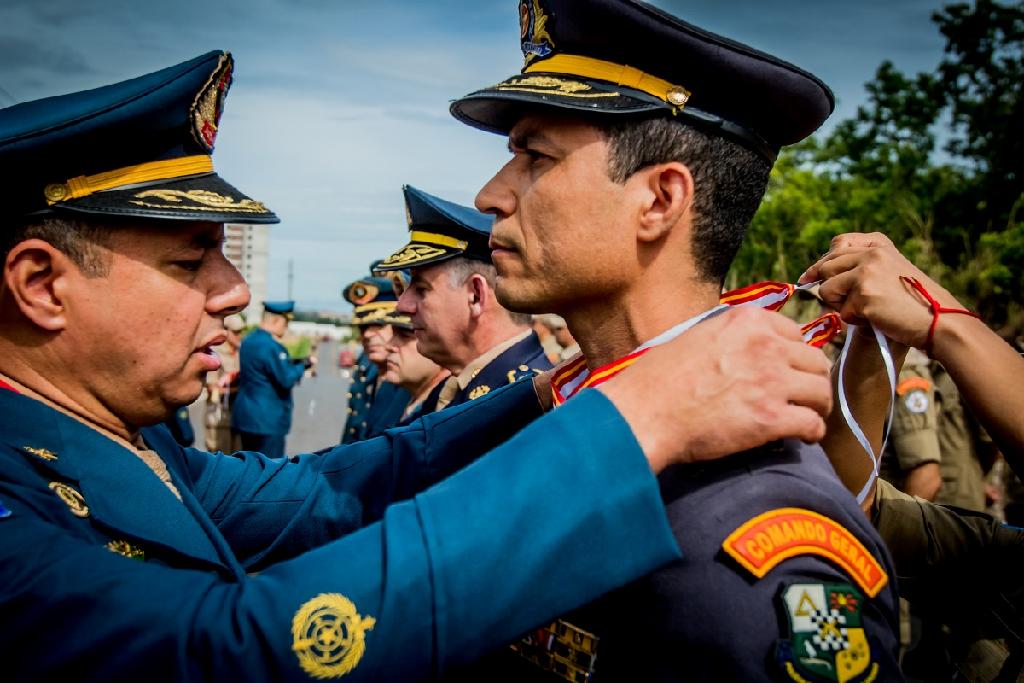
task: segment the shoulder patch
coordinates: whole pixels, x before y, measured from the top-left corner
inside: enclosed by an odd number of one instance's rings
[[[279,356],[278,356],[280,360],[285,360],[288,356],[287,352],[283,351],[281,353],[280,351]]]
[[[784,623],[788,639],[779,641],[776,650],[776,657],[784,673],[793,681],[837,681],[841,683],[871,681],[877,678],[879,665],[872,661],[870,646],[865,631],[862,618],[863,597],[851,585],[842,583],[795,583],[786,586],[779,597],[778,609],[785,615]]]
[[[784,560],[801,555],[816,555],[826,558],[840,567],[872,598],[887,584],[888,577],[881,565],[856,537],[843,526],[823,515],[802,508],[781,508],[763,513],[751,519],[732,532],[723,543],[722,549],[745,569],[760,579]]]
[[[897,394],[901,396],[913,391],[918,390],[928,392],[932,387],[931,382],[923,377],[915,376],[904,380],[899,383],[896,390]]]
[[[305,603],[295,613],[292,623],[293,649],[303,670],[316,679],[339,678],[350,672],[357,666],[365,651],[365,632],[374,629],[376,621],[373,617],[360,617],[352,600],[336,592],[318,595]]]

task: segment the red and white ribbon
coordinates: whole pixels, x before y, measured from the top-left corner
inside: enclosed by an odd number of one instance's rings
[[[553,404],[557,407],[585,388],[595,387],[607,381],[629,366],[650,349],[672,340],[697,324],[733,306],[752,305],[777,312],[785,305],[795,292],[810,289],[819,283],[809,283],[802,285],[768,281],[754,284],[722,294],[718,305],[673,327],[642,345],[626,356],[593,370],[588,367],[585,358],[581,356],[561,370],[552,379]],[[844,379],[845,367],[851,340],[856,328],[850,324],[844,347],[839,358],[838,391],[839,407],[848,427],[872,461],[872,473],[857,497],[859,503],[863,502],[877,476],[893,413],[893,399],[890,399],[889,414],[882,446],[877,455],[854,417],[846,396]],[[805,343],[820,348],[836,337],[842,329],[842,321],[838,313],[830,312],[804,325],[801,330]],[[896,380],[893,361],[886,337],[873,329],[888,375],[891,393],[894,397]]]

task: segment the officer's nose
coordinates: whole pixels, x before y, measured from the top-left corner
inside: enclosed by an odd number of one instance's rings
[[[221,253],[217,259],[207,301],[207,313],[218,316],[224,316],[241,312],[248,304],[251,298],[251,293],[240,271]]]
[[[396,311],[403,314],[414,315],[417,311],[417,307],[415,301],[415,297],[411,288],[403,291],[397,302]]]
[[[493,214],[500,218],[511,215],[515,211],[516,205],[515,196],[508,181],[512,170],[513,159],[508,162],[481,188],[475,199],[475,205],[478,210],[484,213]]]

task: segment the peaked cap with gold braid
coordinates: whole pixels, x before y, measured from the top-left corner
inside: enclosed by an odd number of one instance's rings
[[[492,254],[488,245],[494,217],[429,194],[407,184],[403,188],[411,240],[405,247],[390,256],[377,266],[377,271],[392,271],[428,265],[458,256],[490,263]]]
[[[365,325],[379,325],[390,324],[411,328],[411,317],[396,311],[398,297],[391,278],[372,276],[351,283],[344,288],[342,295],[354,308],[351,324],[356,326]]]
[[[506,135],[526,111],[544,108],[614,120],[630,117],[673,116],[680,121],[734,139],[773,162],[781,146],[795,143],[813,133],[833,111],[835,101],[829,88],[816,77],[780,59],[687,23],[639,0],[519,0],[521,47],[526,62],[521,73],[455,101],[450,108],[455,117],[472,126]]]
[[[212,155],[224,102],[232,80],[233,60],[227,52],[213,51],[192,60],[134,79],[90,90],[28,102],[0,110],[0,164],[8,171],[0,188],[0,213],[17,217],[56,212],[238,223],[275,223],[280,220],[265,206],[241,193],[214,173]]]

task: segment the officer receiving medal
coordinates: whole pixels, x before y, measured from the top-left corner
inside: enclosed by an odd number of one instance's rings
[[[815,415],[803,424],[760,425],[748,418],[749,399],[721,402],[649,385],[649,375],[685,372],[690,382],[718,380],[725,349],[709,342],[726,328],[787,350],[792,328],[760,324],[758,315],[726,315],[653,353],[596,391],[585,391],[552,414],[546,376],[513,383],[372,440],[287,458],[272,458],[258,452],[212,453],[179,446],[159,424],[196,399],[220,362],[213,349],[226,341],[225,320],[249,304],[248,286],[223,253],[224,223],[273,223],[275,214],[216,175],[211,155],[234,68],[230,54],[218,50],[130,81],[0,109],[0,165],[17,171],[1,183],[0,398],[0,628],[6,680],[22,681],[78,680],[414,681],[440,677],[527,631],[680,557],[652,475],[673,463],[704,461],[782,437],[818,438],[829,403],[822,370],[800,372],[754,349],[728,371],[745,374],[755,363],[772,365],[787,381],[778,390],[779,407],[797,405]],[[266,329],[252,364],[281,361],[275,372],[290,379],[299,372]],[[267,301],[267,313],[286,322],[289,306]],[[696,407],[718,421],[735,414],[728,425],[695,422]],[[671,413],[671,419],[642,409],[651,399]]]
[[[282,457],[285,453],[285,439],[291,427],[293,404],[292,389],[301,379],[312,360],[292,359],[287,350],[280,342],[286,332],[294,310],[294,301],[266,301],[264,305],[260,325],[247,336],[240,346],[239,388],[232,415],[232,428],[240,434],[242,449],[264,453],[271,457]]]
[[[669,340],[688,336],[715,319],[724,278],[766,187],[769,172],[781,146],[800,141],[817,129],[833,109],[832,92],[813,75],[781,60],[689,24],[658,9],[634,0],[521,0],[522,72],[453,102],[452,114],[471,126],[508,136],[512,157],[477,194],[477,208],[496,217],[491,235],[498,301],[512,310],[563,315],[583,352],[583,360],[553,375],[556,401],[568,406],[589,388],[602,386]],[[669,468],[658,479],[683,559],[528,635],[466,678],[479,679],[488,671],[504,672],[509,680],[813,680],[858,681],[898,679],[895,584],[888,552],[818,446],[787,440],[707,466]],[[796,365],[820,363],[823,354],[809,347],[792,358]],[[713,392],[741,391],[721,383]]]

